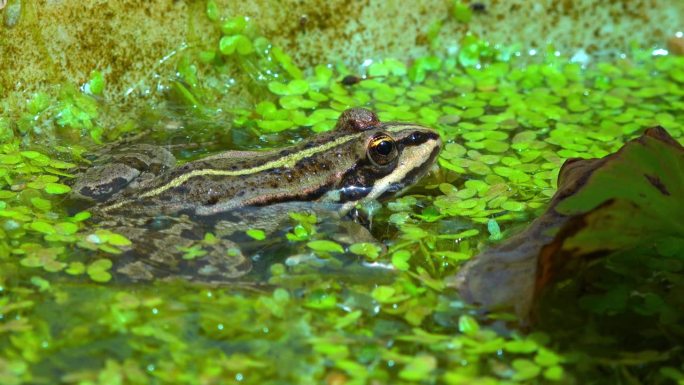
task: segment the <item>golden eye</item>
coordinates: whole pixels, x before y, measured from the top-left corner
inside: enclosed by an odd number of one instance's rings
[[[397,157],[398,153],[397,147],[393,139],[389,136],[385,134],[379,134],[370,139],[367,152],[369,158],[373,164],[380,166],[384,166],[392,162]]]

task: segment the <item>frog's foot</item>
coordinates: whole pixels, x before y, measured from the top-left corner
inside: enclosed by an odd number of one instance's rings
[[[387,247],[381,242],[376,239],[366,227],[358,223],[350,221],[342,221],[338,223],[337,222],[335,231],[330,232],[332,239],[344,246],[348,246],[357,243],[369,243],[378,246],[381,250],[381,254],[386,253]]]
[[[179,223],[160,231],[141,228],[114,228],[113,230],[129,238],[133,243],[119,260],[115,269],[123,278],[135,281],[147,281],[155,279],[176,278],[182,278],[187,280],[205,282],[228,282],[247,274],[252,269],[251,260],[243,255],[241,251],[235,243],[226,239],[217,239],[210,241],[203,240],[189,228],[190,224]]]
[[[193,248],[194,252],[202,255],[192,256],[189,248],[184,248],[185,252],[174,250],[169,250],[169,244],[161,245],[167,241],[154,242],[154,250],[147,249],[148,254],[142,254],[141,248],[133,248],[127,262],[120,263],[115,271],[125,278],[134,281],[148,281],[156,279],[182,278],[190,281],[209,282],[221,282],[226,283],[246,275],[251,269],[251,260],[243,255],[232,241],[221,241],[207,248]]]
[[[343,218],[335,213],[330,212],[319,214],[318,233],[328,234],[331,239],[346,247],[356,243],[369,243],[378,246],[383,254],[387,251],[387,247],[373,236],[369,228],[371,224],[371,219],[365,215],[363,215],[354,209],[351,214]]]
[[[197,273],[192,275],[192,278],[204,281],[215,281],[230,280],[241,277],[251,270],[251,260],[243,255],[237,244],[229,240],[221,239],[209,247],[205,247],[207,254],[195,260],[191,270]],[[189,261],[186,265],[190,265]]]

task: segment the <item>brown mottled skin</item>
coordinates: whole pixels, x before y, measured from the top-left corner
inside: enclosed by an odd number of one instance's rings
[[[75,202],[87,202],[99,226],[128,237],[133,243],[117,261],[116,272],[132,280],[175,277],[206,282],[226,282],[242,276],[251,270],[252,262],[235,242],[246,229],[255,228],[271,233],[282,227],[290,212],[314,212],[320,218],[331,213],[336,218],[347,213],[359,202],[389,196],[412,184],[425,173],[434,162],[441,146],[438,134],[431,129],[411,124],[380,122],[373,112],[363,109],[349,109],[342,113],[334,130],[319,134],[288,148],[265,151],[229,151],[177,166],[173,155],[164,149],[148,145],[131,145],[109,151],[73,182],[71,198]],[[341,243],[373,241],[371,236],[350,228],[352,235]],[[190,259],[184,257],[184,250],[199,247],[205,253]],[[214,234],[216,242],[202,241],[208,232]]]
[[[349,109],[342,114],[335,129],[315,136],[311,139],[288,148],[261,152],[228,152],[187,163],[157,177],[140,184],[137,188],[129,189],[106,200],[99,206],[110,215],[119,212],[135,212],[142,215],[169,214],[184,212],[189,214],[210,215],[245,206],[262,206],[281,202],[302,201],[322,201],[340,203],[358,200],[376,180],[394,171],[396,160],[384,165],[375,164],[367,156],[369,141],[375,136],[401,124],[380,122],[375,114],[365,109]],[[193,170],[206,169],[237,171],[265,164],[283,157],[321,146],[347,135],[354,135],[354,139],[298,160],[292,165],[282,165],[259,172],[236,176],[216,175],[201,175],[149,197],[140,197],[145,193],[156,189]],[[438,143],[438,135],[433,131],[416,125],[401,125],[412,128],[393,134],[398,152],[429,140]],[[439,150],[439,144],[429,155],[401,186],[411,184],[431,166]],[[110,203],[127,200],[124,205],[108,208]],[[331,191],[340,191],[339,196],[325,195]]]

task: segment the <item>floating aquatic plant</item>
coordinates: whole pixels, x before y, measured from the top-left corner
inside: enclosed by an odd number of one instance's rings
[[[84,87],[66,85],[36,93],[0,118],[0,351],[0,384],[54,382],[57,372],[61,382],[86,384],[137,383],[217,383],[231,379],[243,383],[496,383],[529,383],[607,378],[612,375],[590,369],[600,364],[578,354],[564,355],[555,349],[556,342],[543,333],[496,332],[489,324],[515,319],[508,313],[479,316],[446,287],[444,280],[488,242],[496,242],[545,206],[554,192],[559,167],[567,157],[604,157],[649,126],[664,125],[673,137],[682,141],[684,58],[675,56],[654,57],[634,51],[629,57],[584,67],[554,53],[538,60],[515,56],[516,47],[502,47],[469,35],[455,54],[446,54],[436,38],[441,23],[470,21],[472,13],[467,4],[455,0],[451,18],[432,24],[433,52],[410,63],[387,57],[361,69],[338,63],[300,69],[288,54],[259,33],[250,19],[240,16],[226,17],[214,1],[207,1],[206,16],[221,34],[179,55],[174,78],[166,79],[171,110],[163,112],[187,123],[189,132],[202,122],[221,116],[233,125],[219,127],[252,146],[277,145],[279,140],[296,138],[303,126],[314,132],[332,130],[341,111],[354,105],[375,109],[382,120],[412,121],[437,128],[445,142],[436,176],[419,188],[389,203],[374,216],[374,227],[391,240],[388,252],[381,255],[375,244],[359,243],[345,247],[322,232],[322,219],[293,213],[292,226],[282,240],[303,245],[312,262],[274,261],[266,271],[271,288],[250,289],[197,287],[183,282],[158,282],[130,287],[118,285],[111,263],[130,242],[122,236],[93,227],[87,212],[66,215],[62,201],[75,164],[85,165],[82,147],[68,145],[77,136],[104,142],[141,129],[137,122],[105,127],[106,82],[102,69],[94,69]],[[610,364],[630,380],[633,372],[653,382],[682,379],[681,353],[673,349],[661,354],[639,354]],[[625,292],[615,287],[584,299],[583,307],[597,313],[612,311]],[[232,87],[243,87],[254,96],[254,104],[229,105],[222,99]],[[358,260],[396,269],[358,281],[367,270],[345,272],[343,264],[359,267]],[[665,308],[657,298],[646,294],[634,309],[650,315]],[[201,249],[188,247],[183,258],[193,259]],[[264,237],[258,228],[245,234],[256,241]],[[358,79],[351,85],[342,81],[349,75]],[[325,260],[332,273],[318,267]],[[211,243],[212,234],[200,242]]]

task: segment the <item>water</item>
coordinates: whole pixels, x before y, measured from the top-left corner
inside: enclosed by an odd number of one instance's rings
[[[187,54],[200,72],[179,66],[178,90],[167,103],[140,108],[141,123],[111,130],[97,123],[117,119],[103,100],[71,89],[28,101],[0,119],[3,142],[0,158],[0,287],[0,384],[78,383],[82,384],[153,383],[241,383],[252,384],[309,383],[460,383],[481,380],[520,382],[610,382],[628,379],[655,384],[682,375],[679,328],[653,329],[651,341],[621,343],[634,325],[657,322],[646,314],[627,323],[616,314],[566,319],[564,324],[543,323],[523,334],[509,313],[484,314],[462,302],[443,282],[488,243],[494,219],[505,237],[539,215],[554,192],[559,166],[569,157],[602,157],[650,126],[661,125],[682,142],[684,58],[636,50],[621,58],[582,67],[561,54],[535,59],[482,51],[473,57],[443,55],[418,59],[409,68],[400,60],[375,61],[367,70],[370,77],[348,87],[338,81],[353,72],[342,66],[304,67],[302,80],[290,61],[283,57],[263,68],[259,66],[274,56],[268,50],[223,56],[202,65],[199,51]],[[295,250],[284,256],[261,252],[255,281],[231,286],[210,286],[178,280],[136,284],[97,272],[95,260],[117,260],[116,245],[91,241],[96,226],[85,215],[66,217],[61,184],[69,177],[71,164],[82,164],[78,143],[87,145],[90,137],[109,142],[126,131],[152,130],[145,141],[167,145],[194,143],[170,148],[184,161],[228,148],[253,149],[283,145],[332,127],[341,110],[351,106],[365,106],[377,111],[381,119],[409,121],[437,128],[446,144],[434,173],[401,198],[389,202],[373,217],[373,234],[388,245],[389,253],[378,257],[316,253],[302,241],[289,244]],[[236,64],[248,74],[238,82],[258,96],[258,104],[231,109],[220,100],[201,96],[220,92],[223,67]],[[576,314],[576,291],[546,305],[550,314]],[[596,323],[618,321],[610,338],[596,333]],[[681,318],[681,309],[658,321],[669,328]],[[250,71],[264,72],[265,67],[282,75],[259,80]],[[668,269],[670,282],[681,282],[681,266]],[[661,299],[675,307],[677,296]]]

